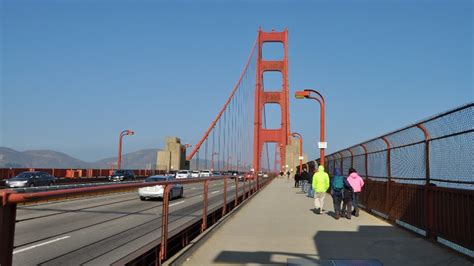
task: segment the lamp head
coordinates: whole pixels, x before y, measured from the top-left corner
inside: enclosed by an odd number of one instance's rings
[[[306,98],[310,96],[310,92],[308,91],[296,91],[295,94],[295,98],[298,99],[302,99]]]

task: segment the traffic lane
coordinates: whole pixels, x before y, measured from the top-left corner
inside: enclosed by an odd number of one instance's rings
[[[69,212],[73,212],[107,205],[112,204],[116,204],[124,201],[136,199],[136,192],[134,191],[132,192],[128,192],[116,194],[99,196],[91,198],[86,198],[74,200],[70,200],[57,202],[41,203],[41,204],[17,206],[17,221],[20,222],[26,220],[41,218],[46,216],[50,216],[63,214]]]
[[[67,264],[73,261],[78,261],[82,264],[87,265],[104,265],[109,264],[138,249],[148,243],[160,239],[161,233],[161,216],[151,223],[141,225],[137,227],[121,233],[110,238],[103,239],[95,243],[91,246],[85,247],[60,257],[47,261],[41,263],[47,265]],[[192,210],[186,208],[178,208],[174,210],[170,206],[169,227],[169,231],[179,227],[190,221],[194,221],[202,217],[202,202],[195,202],[189,206]],[[222,206],[222,195],[217,194],[209,198],[209,209]],[[96,252],[98,248],[101,248],[100,252]],[[175,203],[179,205],[182,201]]]
[[[84,210],[67,212],[52,216],[44,216],[41,218],[23,221],[16,224],[15,237],[15,247],[20,247],[37,241],[41,241],[49,238],[58,236],[89,227],[107,223],[128,216],[154,216],[156,211],[155,208],[161,208],[162,203],[155,201],[142,202],[138,199],[138,195],[135,191],[135,199],[124,201],[117,204],[96,207]],[[190,192],[191,197],[203,194],[197,188],[196,192]]]
[[[40,203],[32,205],[20,206],[17,207],[17,221],[38,218],[43,216],[64,214],[62,213],[77,211],[90,208],[99,207],[102,205],[119,203],[121,201],[136,198],[136,191],[131,192],[108,195],[103,195],[91,198],[85,198],[62,201],[56,202]],[[190,190],[199,189],[199,184],[193,184],[184,186],[185,191]],[[122,195],[130,195],[130,197],[124,199]],[[96,202],[100,200],[100,203]]]
[[[92,257],[102,257],[119,247],[126,247],[126,249],[132,250],[129,243],[134,242],[134,245],[139,247],[146,238],[155,239],[160,236],[155,234],[150,235],[152,231],[158,230],[161,225],[161,208],[155,212],[155,218],[151,217],[148,220],[138,219],[138,216],[129,216],[123,219],[120,219],[120,223],[106,224],[100,224],[94,227],[49,239],[34,245],[42,245],[28,249],[32,245],[15,250],[14,261],[16,265],[35,264],[42,262],[56,264],[60,261],[77,264],[77,259],[82,258],[84,262]],[[183,203],[187,200],[185,199],[170,203],[170,228],[181,225],[181,223],[175,225],[175,219],[183,219],[191,220],[200,218],[202,213],[202,199],[195,197],[191,197],[187,206]],[[209,204],[222,205],[222,195],[215,192],[214,196],[210,195]],[[229,200],[234,200],[231,196]]]
[[[15,247],[20,247],[77,230],[104,223],[132,215],[137,216],[153,216],[156,211],[155,208],[161,208],[162,202],[152,201],[152,204],[141,204],[138,200],[138,196],[135,192],[135,199],[125,200],[121,201],[117,204],[100,205],[89,209],[84,209],[76,211],[64,212],[66,209],[43,208],[46,206],[42,204],[41,208],[37,208],[35,211],[57,212],[62,211],[60,215],[50,216],[40,216],[41,218],[29,220],[17,223],[16,227],[15,242]],[[193,185],[185,188],[184,197],[197,197],[202,198],[202,186]],[[210,185],[210,189],[213,187],[220,187],[221,184],[218,183]],[[62,205],[65,203],[53,203],[50,205]],[[112,198],[117,199],[117,197]]]

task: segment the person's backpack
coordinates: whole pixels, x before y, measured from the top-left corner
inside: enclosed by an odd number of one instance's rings
[[[343,178],[345,177],[341,176],[334,176],[333,181],[333,190],[337,192],[341,191],[344,187],[344,183]]]

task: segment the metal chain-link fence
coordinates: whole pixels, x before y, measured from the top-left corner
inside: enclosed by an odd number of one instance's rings
[[[406,227],[416,231],[430,238],[434,238],[443,243],[447,242],[454,248],[470,256],[474,255],[474,174],[474,103],[469,103],[384,135],[336,152],[326,156],[325,167],[330,175],[334,174],[335,168],[341,169],[344,175],[348,175],[349,168],[354,168],[365,181],[365,185],[360,197],[360,203],[365,209]]]

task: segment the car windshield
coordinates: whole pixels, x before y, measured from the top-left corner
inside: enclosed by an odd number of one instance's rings
[[[122,175],[126,173],[126,171],[122,170],[117,170],[115,171],[114,171],[113,175]]]
[[[192,171],[192,173],[200,173],[197,171]]]
[[[188,174],[188,171],[179,171],[178,174]]]
[[[34,173],[30,173],[24,172],[22,173],[21,173],[14,177],[16,179],[25,180],[30,178],[33,174]]]
[[[156,182],[163,181],[167,181],[167,178],[165,177],[150,177],[146,179],[145,182]]]

